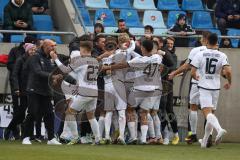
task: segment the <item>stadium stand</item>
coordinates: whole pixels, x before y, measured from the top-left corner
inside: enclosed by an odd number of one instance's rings
[[[20,43],[24,41],[24,35],[11,35],[10,40],[11,43]]]
[[[154,28],[166,28],[163,18],[162,12],[161,11],[157,11],[147,10],[145,12],[144,10],[143,20],[143,24],[144,26],[149,25],[150,25]]]
[[[158,0],[157,6],[158,10],[180,10],[179,5],[177,0]]]
[[[194,11],[192,17],[192,27],[196,29],[210,29],[214,28],[211,17],[210,13],[205,11]]]
[[[204,10],[202,2],[202,0],[183,0],[182,3],[182,10],[192,11],[199,10]]]
[[[230,36],[239,36],[240,34],[240,29],[235,29],[229,28],[228,31],[227,35]],[[231,41],[233,48],[238,48],[239,43],[239,39],[235,39],[231,38]]]
[[[63,44],[62,40],[61,40],[60,36],[44,35],[40,35],[39,38],[42,39],[49,39],[53,40],[58,44]]]
[[[129,0],[110,0],[109,4],[109,8],[114,9],[131,9],[132,8]]]
[[[142,27],[142,23],[141,25],[138,14],[136,10],[130,9],[124,9],[120,10],[120,19],[124,19],[126,23],[127,27]]]
[[[82,8],[85,7],[84,2],[83,4],[82,0],[75,0],[76,3],[78,8]]]
[[[114,15],[112,11],[113,10],[107,9],[97,9],[95,14],[95,18],[94,22],[96,23],[97,20],[101,19],[103,23],[104,27],[112,27],[116,26],[116,23]]]
[[[133,6],[135,9],[144,10],[155,10],[156,8],[153,0],[134,0],[133,5]]]
[[[10,0],[0,0],[0,24],[4,23],[3,22],[3,14],[4,8],[9,1]]]
[[[108,8],[108,7],[105,0],[85,0],[85,6],[89,8]]]
[[[78,8],[80,12],[83,19],[83,21],[85,26],[93,26],[93,22],[91,20],[88,10],[84,8]]]

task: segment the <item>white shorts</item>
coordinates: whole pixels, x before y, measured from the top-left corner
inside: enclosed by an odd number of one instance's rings
[[[215,109],[216,111],[217,105],[219,94],[219,90],[208,90],[200,88],[199,89],[200,97],[200,101],[201,109],[208,107],[212,107],[214,111]]]
[[[159,108],[161,96],[161,92],[160,90],[150,91],[144,91],[134,90],[129,94],[128,101],[128,102],[131,107],[134,107],[141,106],[139,107],[145,110],[148,110],[153,109],[158,110]]]
[[[190,95],[190,99],[189,103],[192,104],[199,105],[200,103],[199,96],[200,96],[199,92],[199,88],[198,88],[197,84],[192,84],[191,86]]]
[[[71,108],[77,111],[81,111],[86,110],[84,111],[88,112],[92,111],[96,109],[97,101],[97,97],[86,97],[78,95],[77,96],[73,96],[72,99],[72,103],[70,104],[70,108]]]
[[[123,83],[119,81],[115,81],[112,83],[106,83],[105,85],[104,102],[104,110],[106,111],[121,110],[125,110],[127,108],[126,93],[125,87]]]

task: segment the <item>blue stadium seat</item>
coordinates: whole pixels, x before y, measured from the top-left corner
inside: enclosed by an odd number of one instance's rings
[[[112,34],[110,33],[114,33],[119,29],[117,27],[106,27],[104,28],[105,32],[105,33]]]
[[[109,7],[113,9],[131,9],[132,8],[129,0],[110,0]]]
[[[149,25],[150,25],[154,28],[166,28],[166,26],[165,26],[163,18],[162,13],[161,11],[156,11],[146,10],[148,11],[144,11],[143,20],[143,24],[144,26]]]
[[[120,12],[120,19],[124,19],[126,23],[126,26],[129,27],[142,27],[142,24],[140,23],[139,16],[137,10],[129,9],[122,9]]]
[[[4,17],[3,13],[4,15],[4,9],[7,4],[9,1],[10,0],[0,0],[0,24],[4,23],[3,22],[3,15]]]
[[[154,34],[160,35],[167,34],[167,29],[156,28],[155,30],[154,28]]]
[[[182,10],[192,11],[197,10],[204,10],[202,2],[202,0],[183,0],[182,3]]]
[[[23,42],[25,37],[23,36],[25,35],[11,35],[10,40],[11,43],[19,43]]]
[[[94,31],[94,26],[86,26],[87,33],[88,32],[93,33]]]
[[[228,31],[227,35],[230,36],[240,36],[240,29],[235,29],[229,28]],[[233,47],[236,48],[238,48],[238,44],[240,43],[239,38],[238,39],[234,38],[236,39],[232,38],[231,37],[231,42]]]
[[[108,8],[108,7],[105,0],[85,0],[85,6],[91,8]]]
[[[129,28],[129,32],[134,35],[139,34],[144,34],[144,28],[142,27],[143,28],[139,28],[131,27],[133,28]]]
[[[40,35],[39,38],[42,39],[49,39],[53,40],[58,44],[63,44],[63,43],[60,36],[44,35]]]
[[[83,20],[85,26],[92,26],[93,24],[90,18],[90,16],[88,10],[84,8],[79,8],[79,10]]]
[[[83,4],[82,0],[74,0],[76,3],[78,8],[83,8],[84,6],[84,2]]]
[[[116,26],[116,23],[114,15],[112,11],[113,10],[107,9],[98,9],[97,11],[96,9],[95,18],[94,22],[95,22],[99,19],[101,19],[103,22],[104,27],[112,27]]]
[[[157,8],[160,10],[180,10],[178,2],[178,0],[158,0],[158,3]]]
[[[168,28],[175,24],[179,14],[185,14],[186,16],[186,12],[182,11],[169,11],[168,13],[167,26]]]
[[[214,28],[213,25],[210,13],[209,12],[201,11],[194,11],[192,17],[192,27],[196,29],[209,29]]]
[[[33,26],[35,30],[40,31],[52,31],[53,29],[53,23],[51,17],[48,15],[33,15]]]
[[[135,9],[146,10],[155,10],[156,8],[153,0],[134,0],[133,5],[133,6]]]

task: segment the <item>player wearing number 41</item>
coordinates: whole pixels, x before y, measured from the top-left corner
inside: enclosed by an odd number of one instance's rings
[[[73,58],[68,66],[63,65],[58,58],[56,52],[51,52],[50,55],[57,65],[62,72],[66,74],[71,72],[75,72],[77,79],[77,85],[71,85],[66,82],[62,83],[62,88],[63,92],[67,95],[73,95],[70,103],[66,113],[69,117],[74,116],[79,111],[85,110],[95,138],[95,144],[99,144],[99,140],[100,136],[99,127],[98,123],[95,117],[95,108],[96,110],[98,92],[97,85],[97,75],[99,70],[99,66],[98,62],[95,58],[91,57],[91,53],[93,46],[92,41],[82,41],[80,44],[80,48],[81,56],[77,56]],[[74,125],[70,127],[75,127]]]
[[[161,96],[159,81],[161,75],[159,71],[159,68],[162,61],[162,57],[157,54],[152,55],[153,43],[151,40],[144,40],[141,44],[141,49],[143,56],[134,58],[128,62],[124,62],[107,66],[105,66],[101,69],[106,70],[113,70],[126,68],[130,67],[135,69],[135,77],[134,81],[133,90],[129,95],[128,100],[129,108],[127,111],[128,116],[132,118],[131,119],[133,126],[132,128],[135,128],[135,122],[134,107],[140,106],[141,133],[141,144],[146,144],[146,139],[148,128],[148,120],[147,115],[150,109],[153,109],[155,105],[158,107],[160,102],[160,94]],[[131,138],[136,140],[136,133],[134,133],[135,129],[130,130]]]
[[[208,40],[207,49],[197,54],[193,59],[191,63],[192,67],[191,72],[192,77],[196,80],[199,81],[198,84],[200,96],[200,103],[202,111],[207,121],[205,128],[205,133],[203,138],[200,143],[202,148],[207,148],[207,141],[210,134],[213,128],[217,130],[217,135],[215,141],[216,144],[219,144],[224,134],[227,134],[226,130],[221,127],[216,116],[212,112],[216,109],[219,95],[220,85],[220,75],[224,69],[224,75],[227,79],[227,83],[224,86],[225,89],[229,89],[231,85],[231,81],[232,77],[231,69],[229,65],[227,57],[224,53],[217,50],[217,46],[218,38],[216,34],[213,33],[208,36]],[[198,74],[197,69],[199,72]]]
[[[198,117],[197,113],[199,104],[199,96],[198,81],[197,81],[193,79],[191,81],[190,100],[189,102],[190,104],[189,121],[191,130],[191,134],[189,134],[189,136],[185,138],[185,141],[189,144],[193,144],[191,143],[197,142],[197,132],[196,134],[197,129],[197,125]],[[170,73],[168,78],[171,79],[185,71],[189,70],[191,67],[190,63],[197,54],[207,49],[206,44],[207,46],[207,39],[210,34],[210,32],[206,31],[205,30],[202,34],[201,42],[202,46],[194,48],[190,51],[187,61],[176,70]],[[211,144],[210,142],[213,140],[209,140],[209,145]]]

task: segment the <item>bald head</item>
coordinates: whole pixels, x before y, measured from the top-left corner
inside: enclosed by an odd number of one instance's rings
[[[47,39],[45,41],[44,39],[42,46],[44,53],[50,55],[48,54],[52,51],[55,51],[56,49],[56,42],[52,41],[54,40]]]

